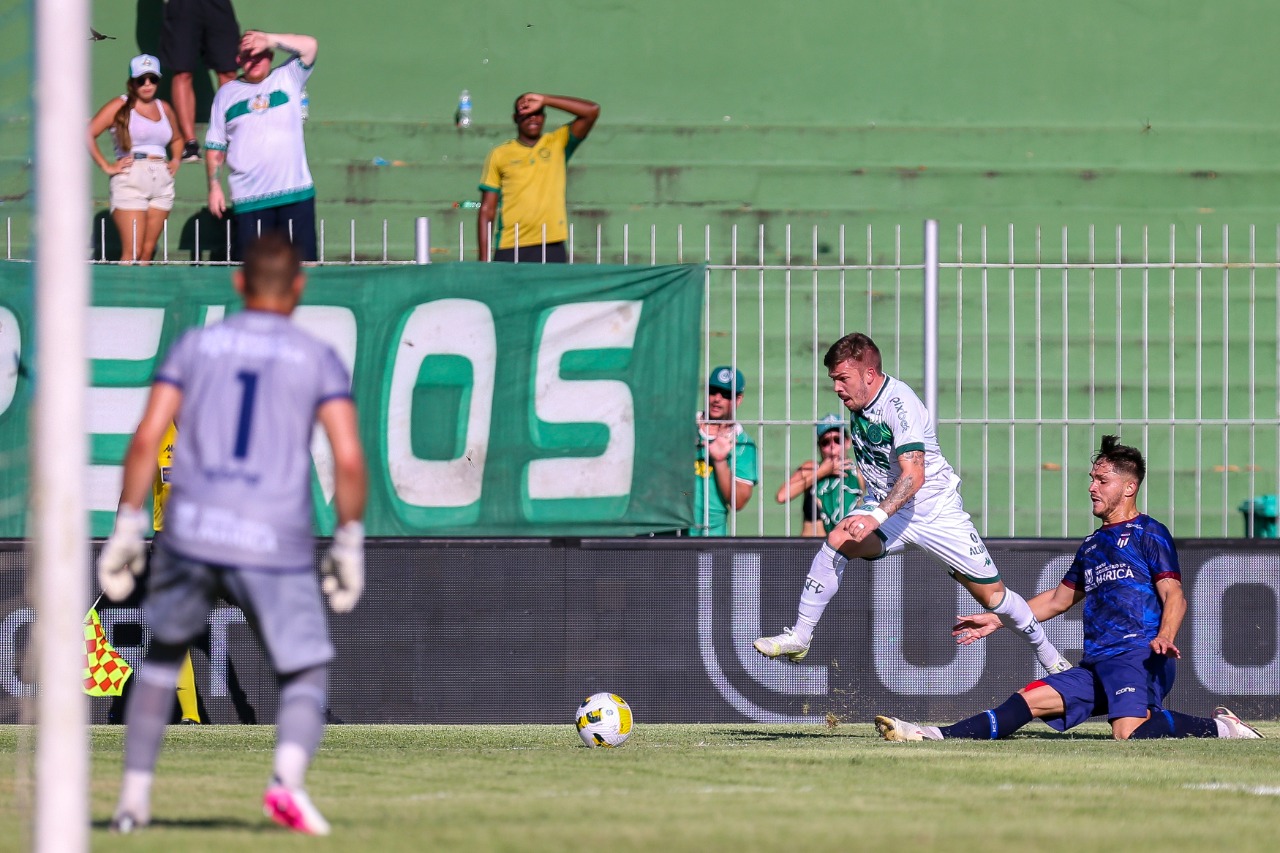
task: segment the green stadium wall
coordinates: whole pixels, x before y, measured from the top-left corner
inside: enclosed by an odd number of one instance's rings
[[[241,26],[316,34],[322,47],[310,90],[309,148],[321,216],[344,251],[355,218],[359,256],[381,257],[381,220],[387,219],[391,254],[411,258],[413,217],[430,216],[437,259],[456,256],[459,221],[473,245],[474,215],[452,205],[474,197],[484,154],[511,134],[510,103],[525,89],[580,95],[602,103],[602,120],[572,163],[571,215],[580,236],[601,226],[610,260],[620,260],[623,224],[673,240],[675,226],[715,229],[715,249],[727,245],[727,224],[886,226],[941,219],[945,241],[954,239],[954,226],[1084,226],[1263,226],[1274,243],[1274,200],[1280,193],[1272,147],[1280,95],[1269,82],[1280,7],[1255,0],[1218,4],[1023,0],[774,3],[755,0],[605,4],[572,0],[553,2],[306,4],[263,0],[238,4]],[[23,244],[30,205],[30,22],[27,1],[0,0],[4,53],[0,105],[0,214],[17,216],[14,240]],[[157,49],[162,0],[101,0],[92,5],[93,26],[113,39],[92,42],[94,108],[122,90],[129,56]],[[186,223],[204,206],[203,166],[183,167],[173,225]],[[451,118],[463,87],[474,96],[475,127],[456,131]],[[95,206],[105,210],[106,177],[94,176]],[[782,253],[780,227],[765,234],[772,256]]]
[[[310,87],[309,153],[332,258],[346,256],[352,220],[359,259],[381,258],[384,219],[391,258],[412,258],[414,217],[431,217],[433,260],[456,259],[459,233],[474,247],[474,213],[453,206],[473,198],[486,151],[511,135],[510,102],[525,90],[591,97],[604,107],[600,121],[571,164],[569,198],[578,252],[590,252],[599,228],[604,262],[645,262],[653,226],[662,262],[673,262],[676,228],[684,226],[684,261],[703,259],[703,228],[710,228],[711,261],[728,261],[732,225],[740,228],[741,259],[754,259],[761,225],[767,263],[810,262],[812,241],[821,264],[839,261],[838,228],[848,229],[848,263],[892,263],[897,225],[904,263],[919,262],[921,219],[940,220],[943,258],[977,259],[980,229],[989,229],[993,257],[1034,261],[1041,251],[1050,260],[1089,261],[1088,226],[1096,226],[1097,258],[1117,259],[1116,230],[1125,233],[1125,261],[1141,258],[1141,229],[1149,226],[1152,259],[1168,260],[1171,228],[1177,235],[1176,259],[1197,260],[1196,232],[1204,234],[1205,257],[1249,258],[1251,225],[1260,262],[1277,258],[1278,172],[1273,151],[1280,94],[1269,82],[1280,7],[1252,0],[1213,5],[1147,0],[1061,4],[1036,0],[768,3],[759,0],[649,3],[523,2],[340,5],[263,0],[238,5],[242,26],[316,34],[321,54]],[[1092,298],[1073,290],[1071,322],[1030,302],[1032,273],[1017,273],[1018,299],[1009,297],[1010,367],[982,365],[979,280],[944,272],[941,352],[970,354],[941,364],[940,434],[981,528],[997,535],[1074,534],[1091,526],[1082,492],[1089,452],[1110,416],[1135,417],[1133,383],[1111,373],[1120,360],[1108,345],[1083,344],[1107,401],[1067,372],[1065,343],[1091,341]],[[1152,396],[1178,400],[1177,417],[1195,419],[1203,374],[1203,412],[1262,426],[1185,432],[1119,430],[1157,458],[1147,491],[1165,520],[1198,536],[1238,530],[1238,502],[1256,492],[1277,491],[1277,309],[1274,271],[1260,272],[1258,297],[1242,303],[1238,270],[1229,299],[1215,273],[1150,276],[1168,297],[1169,316],[1151,313],[1152,326],[1170,331],[1153,354]],[[810,344],[810,301],[772,272],[761,276],[763,319],[719,298],[711,304],[708,364],[742,358],[752,386],[746,419],[800,421],[835,407],[820,375],[795,379],[796,405],[774,393],[756,410],[756,388],[786,386],[839,331],[824,303],[821,340]],[[30,9],[27,0],[0,0],[0,217],[13,216],[14,255],[30,257],[31,169]],[[992,412],[1011,394],[1024,414],[1040,377],[1010,378],[1013,363],[1029,365],[1037,342],[1046,345],[1045,383],[1061,383],[1061,408],[1098,417],[1096,426],[1046,433],[1052,451],[1041,452],[1034,438],[990,433],[945,422],[984,417],[983,387],[996,387]],[[129,56],[157,49],[162,0],[97,0],[92,25],[113,39],[92,42],[94,108],[122,90]],[[890,369],[914,384],[921,380],[918,275],[906,272],[898,296],[880,280],[848,301],[848,323],[891,343]],[[181,169],[172,246],[185,245],[204,204],[204,164]],[[754,501],[765,501],[813,439],[799,426],[790,452],[774,437]],[[462,133],[452,125],[458,94],[465,87],[473,96],[475,127]],[[1010,496],[1013,478],[1037,478],[1035,507]],[[743,533],[783,533],[772,508],[765,524],[741,515]],[[1126,294],[1138,292],[1143,275],[1099,273]],[[107,177],[94,174],[94,211],[106,214]],[[1257,317],[1259,346],[1253,351],[1239,330]],[[87,222],[84,234],[65,238],[88,248],[98,228]],[[1033,520],[1046,511],[1072,514],[1070,524]],[[721,270],[712,274],[717,294],[728,288]],[[1066,279],[1046,272],[1045,288]],[[992,348],[1006,343],[993,325]]]

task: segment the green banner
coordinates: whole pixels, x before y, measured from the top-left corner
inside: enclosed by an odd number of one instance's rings
[[[703,274],[701,266],[445,265],[418,267],[324,267],[308,270],[308,287],[294,320],[332,345],[350,368],[370,470],[369,533],[378,536],[622,536],[690,526],[688,439],[698,391],[697,359]],[[94,535],[108,534],[118,498],[123,452],[142,411],[152,375],[172,342],[187,327],[212,323],[239,308],[228,268],[175,267],[94,267],[94,304],[89,313],[90,384],[87,411],[90,457],[85,489]],[[0,375],[0,537],[24,535],[27,437],[34,365],[29,265],[0,265],[0,351],[13,367]],[[313,440],[314,496],[320,533],[332,530],[332,462],[326,441]]]

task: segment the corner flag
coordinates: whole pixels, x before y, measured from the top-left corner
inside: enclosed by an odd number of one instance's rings
[[[121,695],[125,683],[132,674],[132,669],[107,640],[95,607],[89,610],[84,619],[85,668],[83,674],[83,689],[86,694],[97,697]]]

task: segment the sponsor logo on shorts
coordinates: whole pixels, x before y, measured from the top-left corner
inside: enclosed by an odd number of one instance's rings
[[[1122,694],[1129,693],[1136,693],[1136,688],[1131,686],[1123,687],[1116,691],[1114,695],[1118,696]]]

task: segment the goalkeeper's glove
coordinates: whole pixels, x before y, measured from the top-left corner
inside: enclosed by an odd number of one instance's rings
[[[145,563],[145,534],[148,527],[148,521],[142,509],[122,505],[118,510],[113,531],[101,550],[97,564],[98,580],[105,596],[112,601],[122,601],[133,592],[136,582],[136,577],[142,573]]]
[[[364,527],[360,521],[350,521],[335,529],[332,543],[322,562],[322,589],[329,597],[330,606],[335,613],[346,613],[354,609],[362,593],[364,585]]]

